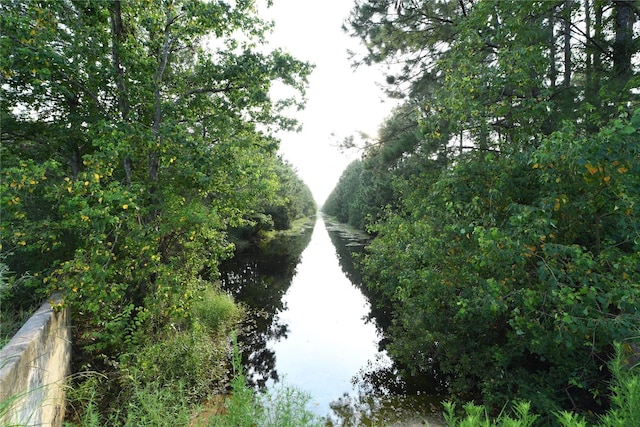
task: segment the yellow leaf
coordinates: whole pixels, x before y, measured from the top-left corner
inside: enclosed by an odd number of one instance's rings
[[[128,209],[128,205],[127,204],[123,204],[125,205],[122,205],[122,207],[124,210]]]
[[[593,166],[589,164],[587,164],[586,167],[589,173],[592,175],[596,174],[598,172],[598,168]]]

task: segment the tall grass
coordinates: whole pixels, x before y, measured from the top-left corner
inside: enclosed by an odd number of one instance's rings
[[[211,419],[209,425],[213,427],[251,427],[255,426],[266,427],[319,427],[325,425],[324,420],[310,412],[306,407],[311,398],[309,395],[293,387],[284,385],[263,394],[258,393],[246,386],[246,376],[243,371],[237,344],[234,336],[234,353],[232,364],[235,375],[231,383],[231,395],[226,404],[226,412],[220,416]]]
[[[144,384],[137,381],[133,382],[126,396],[115,409],[106,414],[101,408],[102,402],[100,394],[100,376],[95,375],[68,393],[73,405],[81,405],[80,410],[81,416],[74,422],[67,422],[64,426],[101,427],[161,427],[188,426],[194,409],[187,396],[187,391],[181,383],[173,384],[169,386],[154,382]]]
[[[635,350],[623,345],[616,344],[616,356],[609,364],[613,377],[610,389],[611,408],[594,424],[589,422],[583,417],[571,412],[565,411],[555,414],[555,424],[564,427],[623,427],[640,426],[640,364],[630,365],[629,359],[637,356],[630,353]],[[448,427],[530,427],[536,425],[540,415],[532,414],[529,402],[515,402],[511,411],[505,411],[496,418],[490,418],[485,407],[469,403],[464,405],[462,414],[458,414],[455,404],[446,401],[444,414]]]
[[[4,427],[17,427],[23,424],[5,424],[9,422],[2,419],[6,417],[15,409],[18,404],[23,400],[27,393],[22,393],[10,396],[0,401],[0,423],[6,423],[1,425]],[[23,420],[23,422],[27,422],[30,420]]]

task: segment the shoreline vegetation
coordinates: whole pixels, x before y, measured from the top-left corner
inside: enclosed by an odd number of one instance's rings
[[[466,406],[476,421],[454,420],[461,425],[484,423],[484,411],[505,425],[638,425],[638,376],[623,363],[638,346],[640,317],[640,10],[634,1],[576,0],[429,1],[361,0],[354,3],[343,29],[366,47],[352,54],[352,65],[398,65],[384,71],[386,95],[400,101],[375,136],[345,137],[343,147],[361,149],[362,157],[350,164],[321,210],[374,236],[360,260],[363,281],[392,319],[384,340],[390,357],[413,374],[437,372],[455,402],[477,401],[483,407]],[[0,1],[0,157],[0,304],[16,311],[59,291],[72,314],[74,367],[69,386],[69,426],[188,426],[195,408],[212,395],[224,393],[240,372],[228,373],[233,351],[230,337],[244,311],[220,288],[218,267],[243,242],[254,243],[317,211],[311,191],[279,153],[279,133],[300,129],[294,114],[304,107],[313,65],[265,44],[273,27],[252,1],[45,1]],[[520,424],[499,417],[506,404],[516,398],[532,405],[514,404]],[[253,413],[254,396],[244,396],[238,384],[240,413]],[[282,410],[304,417],[295,404]],[[252,425],[240,416],[238,425]]]
[[[126,365],[121,365],[118,383],[120,390],[114,398],[102,398],[114,386],[107,377],[97,372],[77,372],[68,393],[69,411],[67,425],[86,427],[109,425],[136,426],[142,425],[157,426],[253,426],[258,418],[263,417],[263,425],[320,426],[319,420],[303,408],[310,397],[286,385],[272,394],[263,394],[247,387],[241,364],[235,331],[244,314],[244,309],[218,287],[201,288],[192,307],[190,324],[174,325],[169,334],[140,348],[136,356],[125,355]],[[261,230],[247,242],[238,246],[262,245],[279,236],[298,235],[315,224],[316,214],[295,219],[287,230]],[[112,407],[105,414],[105,407]]]
[[[212,395],[225,392],[229,381],[230,337],[244,311],[219,287],[218,265],[233,255],[234,241],[259,240],[261,233],[289,229],[292,221],[312,215],[317,209],[310,190],[291,165],[279,155],[279,131],[295,131],[300,125],[292,113],[304,107],[308,78],[314,66],[278,48],[263,48],[272,24],[261,17],[253,1],[223,2],[173,0],[160,2],[96,1],[29,2],[10,0],[0,2],[1,98],[0,261],[7,266],[0,289],[1,310],[17,308],[30,298],[42,300],[59,291],[72,316],[73,345],[72,376],[69,383],[67,421],[71,425],[153,426],[188,425],[193,408]],[[286,89],[274,96],[275,86]]]

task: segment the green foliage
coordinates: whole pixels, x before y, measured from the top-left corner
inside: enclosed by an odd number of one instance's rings
[[[185,397],[191,402],[201,401],[212,392],[223,387],[227,380],[227,335],[236,327],[242,316],[242,311],[227,294],[209,287],[204,287],[193,291],[193,301],[188,320],[179,315],[162,331],[143,341],[134,354],[121,357],[123,371],[129,371],[135,381],[143,384],[155,382],[161,385],[183,384]]]
[[[612,381],[611,406],[612,408],[602,417],[600,426],[605,427],[619,427],[640,424],[640,408],[637,403],[640,402],[640,375],[638,374],[639,366],[637,363],[637,345],[627,344],[617,344],[616,351],[617,356],[610,365],[614,380]],[[630,362],[635,364],[630,366]]]
[[[484,426],[489,427],[493,426],[512,427],[532,427],[539,417],[531,412],[530,404],[526,402],[518,402],[513,405],[513,417],[508,414],[500,414],[497,419],[492,420],[488,414],[486,409],[471,402],[464,405],[464,409],[465,417],[461,419],[455,415],[456,409],[454,404],[449,401],[444,404],[445,410],[444,415],[446,423],[451,427],[455,426],[460,427],[477,427]]]
[[[638,33],[632,28],[639,11],[626,2],[577,1],[478,1],[458,0],[400,2],[392,0],[362,0],[354,5],[345,28],[367,48],[362,55],[353,54],[354,64],[395,64],[387,68],[388,94],[419,104],[421,127],[432,136],[431,144],[439,140],[443,151],[459,142],[460,150],[498,148],[503,151],[526,149],[535,144],[537,135],[547,135],[556,130],[562,120],[573,120],[592,130],[609,120],[619,106],[628,101],[637,102],[637,66],[630,59],[638,50]],[[407,153],[418,151],[410,148]]]
[[[242,311],[230,295],[216,290],[211,287],[206,287],[199,292],[192,305],[191,314],[195,321],[209,332],[214,334],[228,331],[233,329],[242,316]]]
[[[25,290],[25,283],[31,279],[30,275],[25,274],[18,278],[10,271],[8,266],[0,260],[0,348],[7,344],[22,326],[37,309],[42,301],[38,296]]]
[[[363,200],[367,184],[364,175],[364,171],[362,161],[356,160],[349,164],[341,176],[337,185],[327,199],[322,207],[322,211],[329,215],[335,216],[340,222],[347,223],[355,227],[364,228],[364,211],[367,205],[374,205]]]
[[[419,106],[414,102],[407,102],[394,110],[392,114],[382,125],[379,131],[379,140],[371,142],[365,149],[362,160],[355,160],[348,165],[322,207],[322,211],[353,227],[365,230],[369,224],[384,216],[385,209],[395,209],[403,195],[397,184],[410,176],[422,174],[429,175],[436,174],[446,165],[449,154],[447,149],[442,149],[443,137],[433,138],[420,122]]]
[[[145,382],[133,381],[131,392],[126,401],[119,409],[105,416],[100,408],[101,402],[100,396],[101,383],[98,377],[94,375],[77,387],[67,392],[70,401],[76,411],[81,409],[82,417],[73,423],[69,422],[65,423],[66,426],[78,425],[84,427],[123,426],[147,426],[151,427],[170,426],[189,426],[192,419],[193,407],[188,398],[188,389],[179,382],[171,384],[161,384],[155,381]]]
[[[219,416],[214,417],[209,425],[218,426],[241,427],[263,426],[268,427],[291,427],[320,426],[324,425],[322,420],[310,412],[305,406],[311,398],[307,394],[289,386],[281,386],[263,395],[259,395],[246,385],[246,376],[243,372],[240,356],[236,343],[234,347],[233,366],[235,374],[231,382],[231,396],[225,404],[226,412]]]
[[[224,343],[212,341],[211,337],[204,331],[198,328],[185,331],[178,331],[156,343],[150,343],[140,348],[133,362],[134,369],[139,370],[136,380],[143,384],[155,381],[168,386],[177,383],[182,383],[185,387],[184,393],[186,398],[193,402],[202,399],[226,381],[225,350]]]
[[[90,425],[160,425],[186,421],[186,407],[226,383],[226,336],[242,312],[214,287],[218,263],[234,251],[227,230],[249,224],[251,216],[269,206],[285,207],[290,218],[310,210],[308,190],[277,156],[277,130],[296,128],[297,123],[285,113],[303,105],[305,88],[311,66],[278,49],[269,52],[264,45],[271,24],[258,17],[255,1],[225,2],[170,0],[27,2],[9,0],[0,3],[0,117],[2,169],[0,173],[0,239],[7,266],[24,280],[10,290],[14,301],[25,295],[44,297],[60,290],[73,315],[75,368],[95,370],[108,375],[98,383],[86,385],[94,393],[84,407]],[[286,98],[276,99],[271,89],[276,82],[293,89]]]
[[[271,200],[267,200],[259,207],[256,210],[269,218],[275,230],[285,230],[289,229],[294,221],[301,218],[313,216],[316,210],[316,204],[309,188],[298,176],[293,166],[284,160],[278,157],[274,163],[274,172],[277,177],[278,186],[276,192],[276,197]]]
[[[640,412],[637,404],[640,398],[640,384],[637,370],[639,365],[629,366],[629,357],[637,358],[629,344],[624,345],[616,344],[616,355],[610,364],[614,379],[611,386],[612,396],[611,408],[600,419],[598,423],[593,425],[604,427],[625,426],[637,425],[640,420]],[[464,405],[462,417],[457,411],[455,403],[449,402],[444,403],[444,416],[448,426],[453,427],[488,427],[497,426],[523,427],[535,425],[540,416],[531,413],[531,407],[529,402],[515,402],[510,411],[504,409],[497,418],[491,418],[485,407],[469,402]],[[554,414],[555,424],[564,427],[586,427],[593,424],[588,424],[584,417],[569,411],[562,411]]]
[[[77,425],[149,425],[165,425],[175,417],[177,425],[187,425],[200,402],[213,393],[221,393],[228,382],[228,337],[242,316],[242,311],[227,294],[210,287],[201,287],[190,290],[193,294],[193,307],[189,312],[189,316],[176,316],[163,329],[125,346],[134,349],[129,353],[121,354],[117,361],[111,362],[108,376],[102,374],[74,375],[68,399],[73,410],[70,419]],[[96,366],[100,363],[98,359],[92,361]]]
[[[313,216],[317,209],[315,201],[309,188],[298,176],[292,165],[282,159],[278,159],[276,166],[276,172],[278,176],[279,187],[277,193],[280,203],[271,205],[266,207],[265,212],[271,215],[276,230],[284,230],[289,229],[292,223],[298,219]]]
[[[504,1],[423,1],[409,2],[364,0],[355,4],[346,28],[368,48],[355,62],[401,64],[388,71],[388,92],[406,101],[382,127],[379,139],[370,143],[363,154],[364,164],[392,186],[386,204],[362,197],[375,184],[352,184],[365,174],[350,169],[327,205],[343,222],[368,212],[379,221],[368,228],[375,236],[363,263],[365,281],[385,310],[393,311],[389,350],[396,360],[417,372],[443,372],[451,391],[463,399],[480,399],[494,412],[515,396],[526,399],[545,416],[563,408],[598,412],[607,408],[607,362],[613,354],[613,342],[628,339],[637,325],[640,271],[638,213],[640,198],[637,139],[640,117],[637,107],[638,66],[630,59],[638,52],[638,34],[632,26],[639,13],[628,2]],[[352,199],[360,201],[352,214],[347,206]]]
[[[638,250],[638,212],[640,187],[635,136],[638,115],[616,119],[596,135],[586,134],[570,126],[544,139],[536,151],[513,156],[469,155],[460,159],[436,180],[410,176],[402,188],[403,206],[373,228],[378,237],[370,245],[364,263],[367,284],[393,304],[395,317],[389,350],[396,359],[418,371],[435,369],[446,374],[451,391],[463,398],[480,397],[494,409],[514,396],[531,401],[535,409],[547,414],[565,407],[600,410],[606,406],[607,362],[613,354],[612,342],[628,340],[640,320],[638,312],[640,258]]]
[[[257,17],[254,2],[167,1],[152,7],[148,0],[122,2],[2,2],[0,13],[1,74],[2,178],[0,182],[0,231],[7,264],[18,275],[30,272],[19,292],[44,296],[55,290],[62,291],[78,326],[75,342],[81,361],[106,368],[115,365],[120,355],[136,349],[149,335],[162,334],[173,323],[186,324],[199,277],[205,269],[215,278],[217,264],[234,249],[227,237],[227,228],[242,226],[259,205],[287,206],[286,200],[298,201],[290,184],[292,178],[275,172],[285,168],[275,154],[279,145],[274,131],[295,128],[296,122],[284,114],[287,107],[302,106],[306,81],[311,67],[280,50],[268,52],[260,46],[271,25]],[[269,91],[276,81],[294,89],[290,98],[273,99]]]

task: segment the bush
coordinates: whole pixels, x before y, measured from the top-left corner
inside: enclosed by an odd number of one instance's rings
[[[0,348],[7,344],[38,307],[42,303],[41,299],[30,290],[25,290],[24,282],[28,280],[29,276],[25,274],[18,278],[13,275],[6,264],[0,261],[0,324],[2,327],[0,330]]]
[[[597,424],[598,427],[623,427],[640,425],[640,372],[637,365],[629,367],[629,357],[637,358],[637,355],[630,353],[631,346],[616,345],[616,358],[609,364],[615,378],[610,386],[612,406],[610,410],[602,416]],[[463,406],[464,412],[462,416],[456,415],[456,404],[449,402],[445,402],[445,419],[449,427],[529,427],[535,425],[541,417],[532,413],[530,403],[521,401],[514,404],[510,412],[504,410],[496,419],[491,419],[488,414],[487,408],[470,402]],[[584,418],[572,412],[563,411],[555,414],[555,424],[565,427],[587,427],[588,423]]]
[[[198,295],[193,302],[191,312],[192,317],[207,330],[214,334],[220,332],[231,330],[240,319],[242,315],[242,311],[230,295],[219,291],[210,286],[200,291]]]
[[[227,382],[227,372],[228,336],[242,316],[242,310],[234,302],[231,297],[210,285],[199,289],[194,293],[189,320],[179,319],[160,335],[161,340],[145,343],[136,354],[131,370],[144,384],[156,381],[160,384],[171,384],[180,382],[184,385],[188,398],[196,401],[219,389]]]
[[[640,247],[638,242],[640,203],[640,171],[636,130],[640,125],[640,111],[634,117],[615,120],[596,135],[585,135],[570,125],[542,141],[536,150],[509,155],[474,153],[462,157],[436,180],[410,176],[397,190],[403,195],[402,206],[374,228],[378,234],[369,247],[364,263],[365,283],[393,304],[394,323],[390,331],[389,351],[397,361],[419,372],[438,371],[445,375],[451,391],[463,400],[480,399],[495,411],[515,396],[531,401],[534,409],[546,415],[564,409],[601,412],[607,409],[608,362],[613,355],[613,343],[629,340],[640,321]]]

